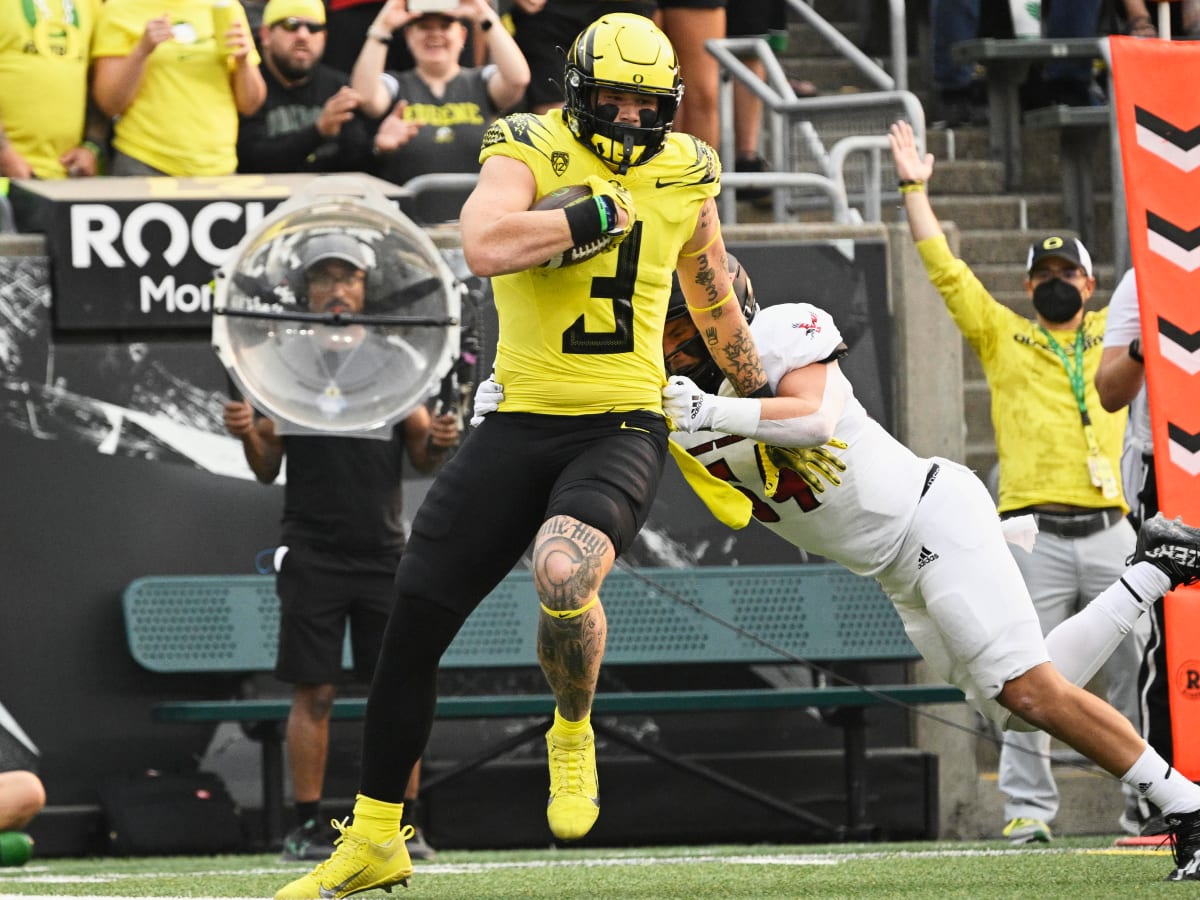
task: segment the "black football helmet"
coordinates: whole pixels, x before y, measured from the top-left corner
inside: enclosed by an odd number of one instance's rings
[[[562,115],[573,135],[622,175],[631,166],[643,164],[660,152],[671,129],[683,91],[677,55],[668,38],[650,19],[630,13],[616,13],[602,16],[581,32],[568,51],[564,74],[564,102]],[[616,107],[596,104],[599,89],[646,96],[655,100],[656,109],[643,111],[639,126],[615,122]]]
[[[683,341],[663,357],[668,375],[681,375],[690,378],[698,387],[709,393],[716,393],[726,376],[710,355],[699,331]],[[733,285],[734,297],[741,307],[747,322],[752,321],[759,309],[748,274],[733,254],[727,254],[728,268]],[[666,317],[667,322],[690,316],[686,301],[678,283],[677,276],[673,276],[672,292],[669,299]],[[675,363],[681,354],[698,358],[698,363]]]

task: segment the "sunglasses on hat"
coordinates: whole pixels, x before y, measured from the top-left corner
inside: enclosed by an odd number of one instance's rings
[[[324,32],[327,26],[321,23],[296,17],[288,17],[272,24],[272,27],[278,27],[290,33],[294,33],[298,31],[302,28],[306,28],[311,34],[318,34]]]

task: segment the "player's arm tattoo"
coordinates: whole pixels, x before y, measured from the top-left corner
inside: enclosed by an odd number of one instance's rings
[[[739,326],[736,331],[723,342],[714,325],[705,329],[704,336],[711,353],[727,376],[731,376],[738,394],[746,397],[767,382],[764,370],[750,331],[746,326]]]

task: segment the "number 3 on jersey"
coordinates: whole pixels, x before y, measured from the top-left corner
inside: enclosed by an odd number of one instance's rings
[[[598,276],[592,279],[590,295],[593,299],[610,299],[612,305],[614,328],[610,331],[595,332],[586,330],[585,315],[580,315],[562,335],[562,352],[566,354],[611,354],[631,352],[634,348],[634,318],[633,301],[638,271],[642,222],[636,221],[626,239],[616,248],[616,273],[611,276]]]

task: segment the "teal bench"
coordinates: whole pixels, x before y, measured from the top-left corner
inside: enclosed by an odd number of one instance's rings
[[[764,680],[762,687],[704,690],[601,692],[595,697],[593,723],[598,734],[716,783],[836,838],[869,833],[866,809],[866,757],[864,708],[878,705],[962,702],[962,693],[946,684],[771,686]],[[604,667],[729,663],[769,665],[814,660],[915,660],[917,656],[894,609],[875,582],[831,564],[613,570],[602,591],[610,627]],[[838,825],[674,753],[640,743],[604,719],[625,714],[801,709],[839,707],[845,754],[846,825]],[[271,576],[157,576],[135,579],[122,594],[128,646],[136,663],[154,673],[264,672],[273,669],[279,612]],[[443,670],[536,666],[536,622],[539,609],[529,572],[513,572],[480,604],[442,659]],[[283,783],[282,743],[289,698],[157,702],[151,716],[159,723],[242,723],[261,743],[264,839],[271,844],[282,833]],[[543,734],[552,719],[554,700],[548,690],[543,694],[439,696],[436,715],[441,719],[538,717],[535,723],[472,758],[423,781],[423,793]],[[363,719],[365,699],[338,697],[332,713],[335,719]]]

